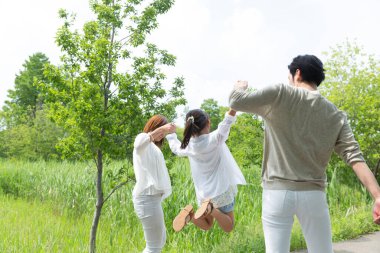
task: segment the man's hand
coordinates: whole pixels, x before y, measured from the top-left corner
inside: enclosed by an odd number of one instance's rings
[[[379,225],[380,225],[380,197],[376,199],[374,204],[373,211],[373,218],[375,223]]]
[[[375,177],[374,176],[372,172],[368,167],[368,165],[364,162],[353,162],[351,165],[358,178],[371,194],[371,195],[375,201],[373,207],[372,214],[373,212],[373,219],[375,223],[380,225],[380,188]]]
[[[248,81],[245,81],[239,80],[235,83],[234,87],[235,89],[246,90],[248,87]]]

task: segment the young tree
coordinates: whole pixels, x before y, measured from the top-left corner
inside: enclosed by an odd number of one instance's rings
[[[346,112],[355,136],[359,143],[369,166],[375,170],[378,168],[380,161],[380,153],[379,151],[380,141],[380,62],[372,55],[367,54],[355,42],[347,42],[340,44],[333,48],[326,54],[328,58],[325,63],[326,75],[326,80],[322,83],[321,92],[340,109]]]
[[[82,33],[71,29],[75,18],[62,9],[59,13],[64,22],[57,32],[56,41],[63,54],[61,58],[62,66],[48,66],[45,71],[51,85],[43,85],[49,105],[52,118],[60,125],[64,127],[68,135],[61,142],[62,152],[67,155],[78,155],[83,158],[92,158],[96,165],[96,203],[90,235],[90,252],[95,252],[97,230],[103,205],[115,189],[105,198],[102,182],[105,160],[117,154],[125,154],[127,144],[132,142],[133,138],[142,127],[144,122],[152,115],[158,113],[164,114],[170,119],[174,119],[176,106],[185,103],[182,78],[176,78],[172,87],[167,92],[162,83],[166,78],[158,66],[163,65],[173,66],[175,62],[175,57],[164,50],[160,50],[154,45],[145,42],[148,34],[158,26],[157,17],[165,13],[171,8],[173,1],[169,0],[154,0],[150,1],[134,0],[99,0],[90,2],[91,8],[97,18],[84,24]],[[145,54],[141,53],[143,47]]]

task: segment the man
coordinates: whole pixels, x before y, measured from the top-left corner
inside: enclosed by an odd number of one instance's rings
[[[312,54],[295,57],[289,67],[289,79],[290,85],[281,84],[272,86],[253,92],[246,91],[248,84],[244,81],[238,81],[230,96],[230,107],[238,111],[254,113],[261,116],[265,123],[264,155],[262,169],[263,200],[262,219],[267,253],[275,253],[289,252],[291,231],[295,214],[299,219],[307,245],[309,253],[333,253],[332,244],[331,225],[325,191],[327,185],[326,168],[333,151],[339,154],[344,161],[352,167],[358,177],[371,194],[375,201],[373,212],[374,223],[380,224],[380,187],[364,160],[358,144],[355,139],[344,112],[339,110],[318,92],[317,88],[325,77],[322,62]]]

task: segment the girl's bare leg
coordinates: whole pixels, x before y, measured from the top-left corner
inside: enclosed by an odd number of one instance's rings
[[[218,223],[221,228],[226,232],[230,232],[233,230],[234,224],[234,216],[233,211],[226,213],[226,214],[222,212],[218,209],[214,207],[210,215],[214,217]]]
[[[203,230],[208,230],[212,227],[214,218],[212,215],[207,215],[207,216],[199,218],[200,219],[194,219],[194,217],[191,217],[191,222],[195,225]]]

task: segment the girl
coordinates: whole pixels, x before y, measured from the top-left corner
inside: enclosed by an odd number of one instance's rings
[[[207,230],[211,228],[213,224],[214,218],[225,232],[232,231],[234,224],[234,217],[233,213],[234,203],[234,198],[237,192],[237,184],[246,184],[244,177],[225,143],[228,137],[231,125],[236,121],[236,111],[230,110],[226,114],[224,120],[219,124],[218,129],[210,133],[210,120],[208,115],[203,110],[197,109],[187,112],[183,139],[182,144],[177,138],[175,133],[167,135],[167,139],[172,152],[179,156],[188,156],[190,161],[191,170],[197,198],[200,207],[194,215],[192,205],[186,206],[177,216],[173,222],[173,227],[175,231],[179,231],[190,221],[203,230]]]
[[[145,253],[156,252],[161,252],[166,240],[166,231],[163,212],[161,204],[162,200],[171,195],[171,184],[164,158],[161,149],[165,135],[175,131],[175,125],[167,123],[167,119],[163,116],[159,115],[155,115],[147,122],[142,133],[137,136],[134,143],[133,160],[133,165],[136,178],[136,184],[133,190],[133,201],[135,211],[142,224],[146,243],[146,247],[143,252]]]

